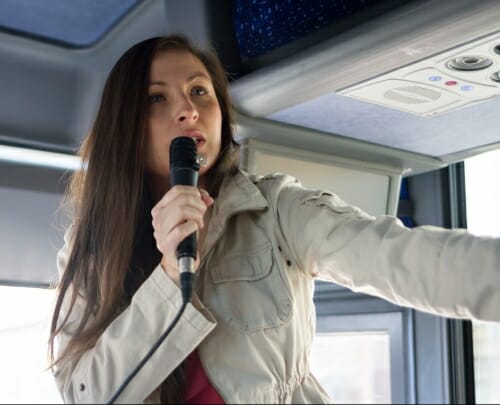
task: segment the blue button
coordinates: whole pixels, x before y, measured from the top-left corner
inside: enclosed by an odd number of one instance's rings
[[[464,85],[460,87],[461,90],[466,91],[470,91],[474,89],[474,86],[472,85]]]
[[[438,81],[442,80],[442,77],[440,76],[430,76],[428,79],[431,81]]]

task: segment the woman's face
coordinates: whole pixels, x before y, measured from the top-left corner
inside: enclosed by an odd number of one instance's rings
[[[200,183],[205,173],[214,165],[221,147],[221,135],[222,115],[210,76],[202,62],[189,52],[185,51],[170,50],[159,53],[152,61],[150,77],[148,130],[146,146],[146,170],[152,177],[163,182],[167,187],[169,180],[169,149],[171,141],[176,137],[185,136],[196,138],[197,142],[198,153],[205,157],[206,164],[199,169]]]

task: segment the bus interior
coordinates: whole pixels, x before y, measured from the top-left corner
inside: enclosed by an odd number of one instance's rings
[[[291,174],[308,187],[327,189],[372,215],[397,215],[407,226],[434,225],[450,228],[466,228],[477,234],[500,236],[500,187],[495,179],[500,160],[500,1],[493,0],[17,0],[1,0],[0,5],[0,300],[1,403],[62,403],[46,363],[48,328],[57,280],[56,257],[68,220],[60,211],[68,176],[81,165],[76,153],[96,114],[105,77],[119,56],[134,43],[150,37],[181,32],[199,45],[214,47],[228,73],[231,95],[236,113],[236,137],[241,146],[241,168],[252,174],[263,175],[276,171]],[[500,399],[500,327],[494,324],[448,319],[402,307],[328,283],[316,282],[317,332],[311,368],[337,403],[498,403]]]

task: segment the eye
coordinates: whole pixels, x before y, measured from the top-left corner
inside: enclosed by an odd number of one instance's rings
[[[203,87],[199,86],[196,86],[191,89],[191,95],[200,96],[208,94],[208,93]]]
[[[148,101],[149,99],[149,104],[152,104],[166,100],[165,99],[165,97],[161,94],[151,94],[153,95],[149,95]]]

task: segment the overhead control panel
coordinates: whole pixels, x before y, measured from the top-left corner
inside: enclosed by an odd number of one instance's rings
[[[496,33],[445,52],[374,78],[336,92],[339,94],[378,104],[427,117],[435,116],[495,97],[500,96],[500,34]]]

